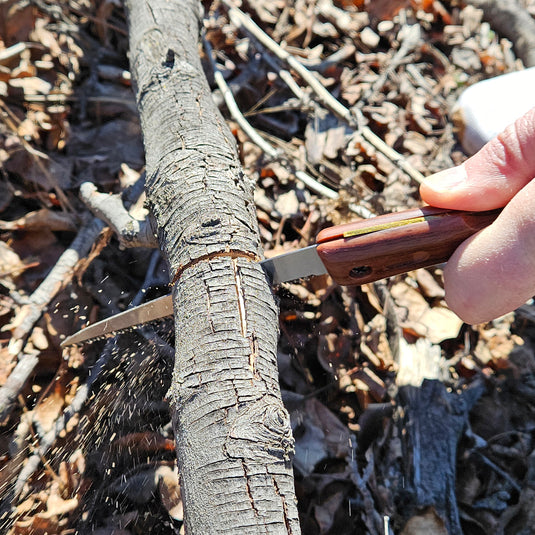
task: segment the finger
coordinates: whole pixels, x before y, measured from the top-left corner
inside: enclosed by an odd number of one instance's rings
[[[493,224],[464,242],[455,252],[446,265],[444,272],[446,299],[448,306],[466,322],[474,324],[489,321],[513,310],[523,304],[535,294],[535,180],[527,185],[513,198]]]
[[[438,207],[468,210],[486,210],[502,207],[535,176],[535,108],[533,108],[461,165],[432,175],[421,185],[420,192],[422,199],[427,203]]]

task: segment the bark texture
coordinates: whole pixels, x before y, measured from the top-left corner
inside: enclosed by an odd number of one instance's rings
[[[136,97],[142,125],[146,153],[148,202],[157,223],[160,244],[174,276],[176,355],[174,374],[169,396],[173,406],[179,470],[181,474],[187,533],[299,533],[299,528],[290,457],[293,447],[289,418],[280,398],[276,360],[278,318],[276,305],[263,272],[256,261],[262,253],[257,227],[252,183],[242,173],[232,135],[213,102],[200,62],[198,43],[202,16],[200,3],[195,0],[128,0],[131,70],[136,83]]]

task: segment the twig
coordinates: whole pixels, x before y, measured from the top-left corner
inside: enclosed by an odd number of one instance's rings
[[[300,100],[306,105],[310,99],[308,93],[304,91],[294,79],[290,72],[288,70],[282,69],[275,59],[270,55],[266,54],[263,58],[277,73],[279,77],[283,80],[295,96]]]
[[[134,218],[128,212],[120,195],[111,195],[99,193],[95,185],[91,183],[87,182],[80,185],[80,197],[95,215],[107,223],[113,230],[124,247],[142,247],[153,248],[158,247],[158,243],[153,225],[150,216],[141,221]]]
[[[31,455],[18,475],[14,490],[15,498],[21,494],[25,483],[37,469],[41,461],[55,441],[61,432],[65,429],[68,422],[76,413],[80,411],[88,397],[92,386],[102,371],[112,355],[112,349],[114,345],[114,339],[111,339],[106,345],[101,355],[92,370],[85,384],[79,387],[70,405],[65,409],[63,413],[54,423],[53,427],[41,438],[39,446],[35,452]]]
[[[11,408],[24,385],[38,363],[38,357],[37,352],[33,352],[22,355],[19,359],[18,363],[13,370],[0,390],[0,422],[3,422],[9,415]]]
[[[66,249],[50,272],[24,305],[19,313],[20,323],[16,317],[13,323],[18,326],[13,330],[12,337],[9,343],[9,350],[12,355],[17,355],[23,350],[25,339],[42,314],[45,307],[67,282],[71,280],[74,272],[74,268],[80,259],[86,256],[105,225],[103,221],[95,217],[82,227],[70,246]],[[4,418],[9,415],[13,407],[13,403],[18,393],[37,365],[38,359],[24,356],[19,361],[10,374],[15,376],[12,381],[8,381],[5,385],[0,388],[0,415]],[[137,184],[144,184],[141,176],[135,185],[124,192],[125,203],[133,202],[140,194],[142,190]],[[126,212],[122,204],[121,209]]]
[[[333,97],[312,72],[274,41],[246,14],[234,6],[230,0],[221,0],[228,8],[230,18],[237,26],[242,27],[247,31],[266,48],[272,52],[278,59],[286,63],[291,68],[307,83],[321,103],[337,116],[361,133],[363,137],[409,176],[418,183],[423,182],[424,176],[418,171],[400,154],[389,146],[366,126],[361,124],[360,114],[350,110]]]
[[[349,109],[336,100],[314,75],[311,71],[310,71],[293,56],[274,41],[246,14],[238,8],[234,6],[230,0],[221,0],[228,7],[230,19],[239,27],[243,27],[247,31],[266,48],[272,52],[277,58],[285,63],[291,68],[308,84],[322,104],[324,105],[339,117],[343,119],[349,124],[356,126],[354,117]]]
[[[70,246],[61,256],[54,267],[24,305],[19,313],[23,318],[14,330],[8,347],[11,354],[16,355],[22,350],[27,336],[42,314],[45,307],[63,286],[64,283],[72,277],[74,267],[80,258],[86,255],[104,226],[102,222],[95,218],[82,228]],[[2,419],[8,416],[13,406],[13,402],[26,381],[32,373],[38,362],[37,356],[23,355],[11,373],[5,385],[0,388],[0,415]],[[17,317],[13,322],[17,325]]]
[[[398,35],[401,39],[401,43],[399,48],[392,58],[388,61],[386,67],[369,88],[358,103],[357,106],[361,107],[377,92],[382,88],[390,74],[396,69],[406,56],[408,54],[419,44],[421,37],[420,26],[417,24],[407,26],[403,26]]]
[[[478,455],[482,462],[504,479],[507,481],[516,492],[521,493],[523,489],[515,479],[507,472],[501,468],[495,463],[487,457],[480,451],[476,450],[477,451],[472,452],[472,455]]]
[[[203,45],[210,61],[215,81],[221,92],[227,107],[232,116],[243,131],[250,139],[254,143],[266,154],[273,159],[278,159],[282,157],[282,152],[276,149],[261,137],[258,133],[247,120],[241,112],[235,100],[231,90],[217,66],[211,45],[207,39],[203,37]]]
[[[72,276],[74,267],[78,261],[88,253],[92,245],[104,227],[104,223],[95,218],[81,228],[78,234],[71,244],[60,257],[52,269],[43,281],[30,297],[26,309],[21,312],[24,316],[23,321],[14,329],[12,340],[21,340],[25,338],[41,315],[44,308],[57,293]]]
[[[15,134],[26,151],[31,155],[39,169],[46,178],[50,186],[55,192],[64,210],[75,213],[74,209],[55,177],[48,171],[47,167],[43,164],[42,159],[47,160],[49,159],[47,155],[33,148],[27,140],[22,136],[18,135],[19,130],[15,124],[18,119],[4,103],[0,99],[0,108],[5,112],[2,115],[2,119],[8,128]]]
[[[318,63],[311,63],[307,65],[310,70],[317,71],[321,72],[331,67],[339,64],[355,53],[356,49],[355,45],[351,43],[345,43],[335,52]]]

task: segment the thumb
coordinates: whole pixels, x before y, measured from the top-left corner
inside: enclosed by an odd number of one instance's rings
[[[420,192],[423,201],[431,205],[446,208],[468,210],[486,210],[502,207],[535,176],[535,108],[533,108],[486,145],[477,153],[459,166],[432,175],[421,185]]]
[[[489,321],[513,310],[523,304],[535,294],[535,180],[524,187],[507,205],[494,223],[461,244],[447,263],[444,270],[444,280],[446,299],[449,307],[468,323],[479,323]]]

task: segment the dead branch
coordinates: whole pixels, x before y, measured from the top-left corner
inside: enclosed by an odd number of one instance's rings
[[[30,297],[28,302],[21,312],[23,319],[14,330],[12,340],[18,344],[22,343],[42,314],[44,309],[66,282],[70,280],[73,274],[74,267],[79,260],[85,256],[104,227],[104,223],[95,218],[82,227],[76,237],[71,244],[60,257],[51,271]],[[16,318],[13,323],[18,323]]]
[[[283,155],[281,151],[276,149],[262,137],[257,132],[241,112],[235,100],[231,90],[218,68],[213,56],[211,46],[208,41],[204,38],[203,43],[212,66],[215,80],[222,94],[228,109],[234,119],[242,129],[247,136],[272,160],[279,160]],[[339,194],[335,191],[319,182],[307,173],[303,171],[295,169],[291,166],[294,174],[302,183],[312,191],[324,197],[334,200],[339,199]],[[352,211],[364,218],[373,216],[365,207],[350,203],[348,207]],[[283,71],[278,74],[283,76]]]
[[[74,267],[78,261],[88,253],[95,240],[104,227],[104,223],[95,218],[81,228],[78,234],[69,247],[61,256],[54,267],[47,276],[22,307],[19,313],[20,322],[17,317],[12,321],[16,326],[13,331],[13,336],[10,341],[9,348],[10,352],[15,355],[22,351],[26,338],[46,307],[66,282],[72,278]],[[37,358],[28,359],[24,354],[10,374],[15,376],[12,381],[0,388],[0,415],[7,417],[13,407],[12,403],[31,374],[38,362]],[[12,390],[16,387],[18,391]]]
[[[293,56],[274,41],[245,13],[233,5],[230,0],[221,0],[228,8],[230,18],[238,27],[242,27],[256,39],[266,48],[275,54],[279,60],[284,62],[300,76],[312,90],[320,102],[333,113],[355,129],[370,143],[394,163],[416,182],[421,183],[425,177],[418,171],[400,154],[389,146],[369,128],[363,124],[357,109],[351,110],[347,108],[331,95],[315,75]]]
[[[82,227],[71,244],[60,257],[53,268],[39,286],[22,306],[18,316],[12,322],[15,326],[9,345],[9,351],[14,355],[22,351],[27,337],[47,306],[58,292],[72,279],[75,267],[80,260],[88,254],[95,241],[105,225],[101,219],[95,217]],[[141,191],[135,184],[130,190],[125,190],[122,201],[119,196],[102,195],[112,206],[111,214],[115,224],[124,223],[123,227],[117,226],[117,231],[122,230],[126,243],[137,243],[149,246],[149,239],[135,241],[136,231],[141,235],[150,237],[150,223],[141,223],[136,227],[136,221],[131,218],[124,207],[123,202],[128,206],[138,197]],[[13,402],[38,363],[38,359],[24,355],[11,373],[13,379],[0,388],[0,416],[4,418],[8,416],[13,406]],[[86,185],[84,191],[91,190],[91,185]],[[140,229],[146,230],[144,235]],[[142,179],[137,182],[143,184]]]
[[[91,392],[93,385],[100,377],[111,358],[115,347],[116,339],[108,339],[97,361],[91,370],[84,384],[79,387],[70,405],[64,410],[62,415],[54,422],[53,428],[41,437],[37,449],[27,461],[17,478],[14,488],[14,496],[18,497],[22,493],[24,485],[37,469],[43,458],[47,455],[49,450],[56,441],[59,435],[66,427],[71,418],[81,411]],[[131,306],[136,306],[141,303],[147,290],[155,281],[154,275],[159,257],[159,252],[155,251],[151,259],[144,282],[132,301]],[[156,334],[151,326],[147,326],[137,329],[137,333],[144,337],[148,344],[158,344],[159,353],[167,356],[171,359],[169,346]],[[24,384],[23,381],[18,390],[14,387],[10,389],[16,396]],[[28,355],[24,357],[30,362],[32,355]],[[2,396],[7,383],[0,392]],[[8,380],[8,384],[14,374],[12,373]],[[12,382],[15,383],[15,377]]]
[[[242,174],[232,134],[215,106],[201,66],[199,54],[200,4],[195,0],[177,2],[130,0],[127,4],[129,26],[131,67],[144,137],[147,167],[147,202],[157,222],[159,240],[175,283],[174,294],[176,349],[175,369],[169,394],[172,405],[178,464],[182,480],[186,532],[197,533],[299,533],[290,456],[293,446],[288,415],[281,402],[276,364],[277,312],[263,269],[254,261],[262,255],[257,227],[252,183]]]

